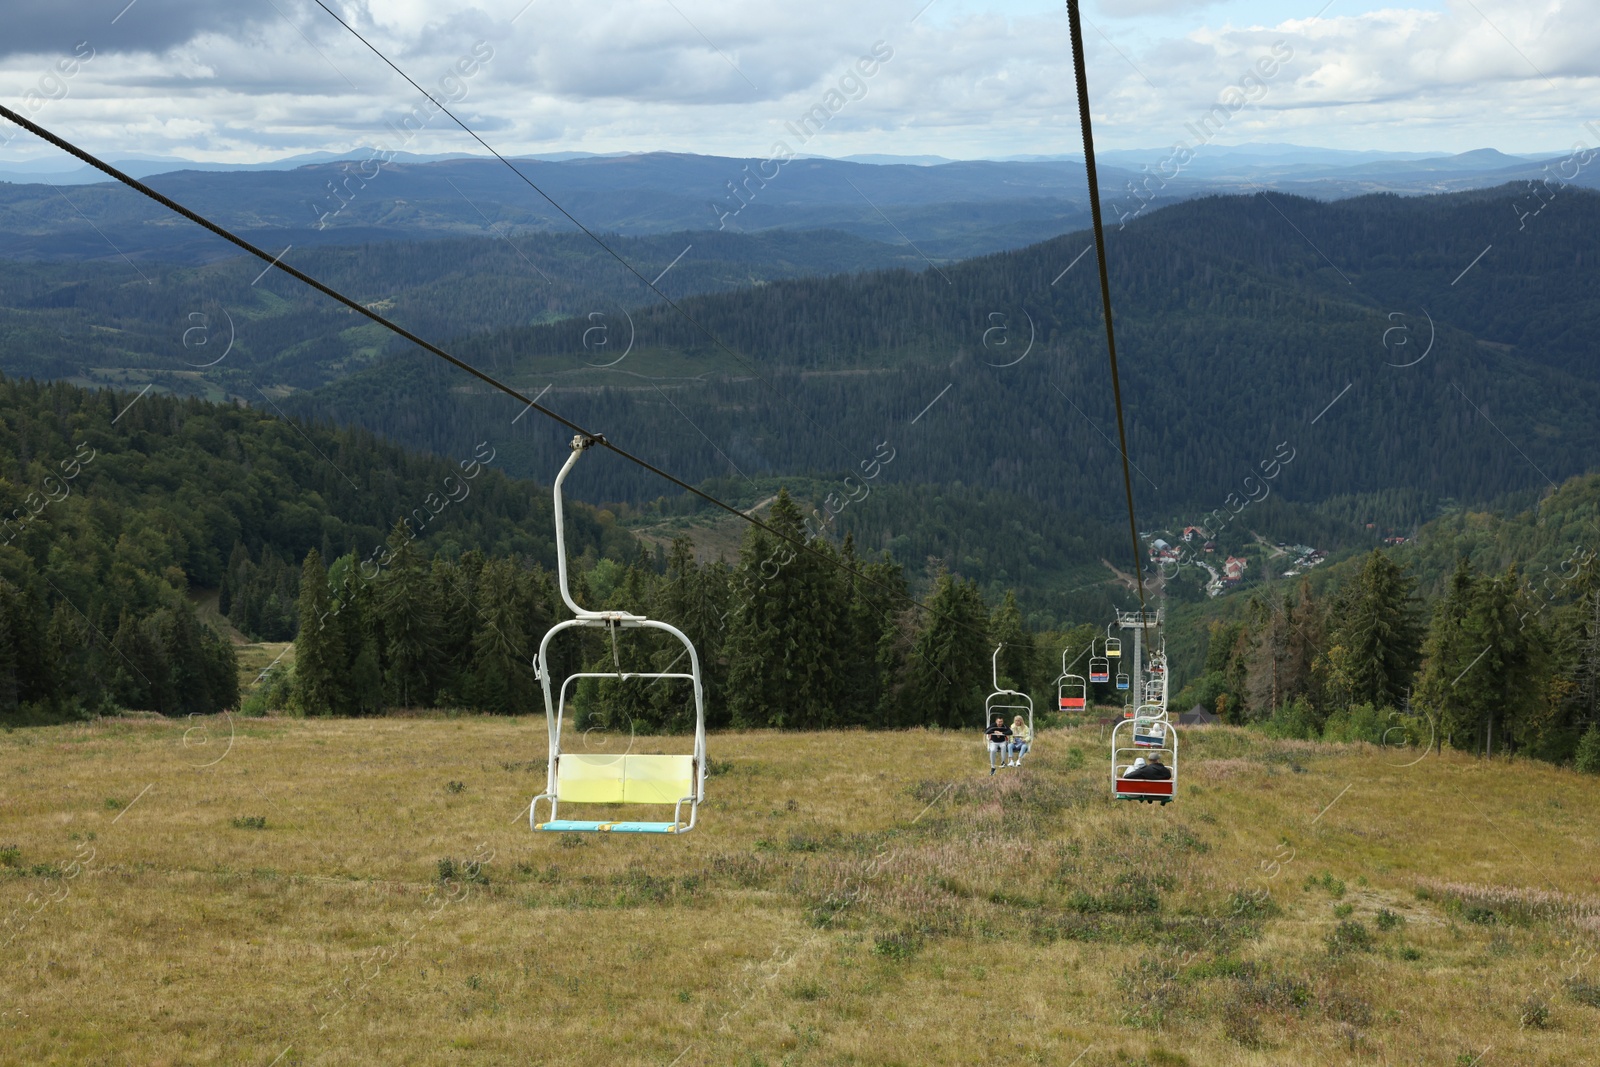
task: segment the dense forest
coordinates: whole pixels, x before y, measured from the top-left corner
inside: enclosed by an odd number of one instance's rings
[[[1586,237],[1600,225],[1600,194],[1567,190],[1521,233],[1511,209],[1521,191],[1513,188],[1433,197],[1370,196],[1328,204],[1283,197],[1217,197],[1156,210],[1111,238],[1110,253],[1129,440],[1142,514],[1213,510],[1282,445],[1299,453],[1274,495],[1298,502],[1426,489],[1435,498],[1477,502],[1535,485],[1537,476],[1495,428],[1517,427],[1516,445],[1551,479],[1575,475],[1600,443],[1600,364],[1595,339],[1599,265]],[[1073,515],[1113,521],[1121,504],[1120,467],[1093,270],[1076,261],[1090,241],[1081,233],[951,266],[788,281],[685,301],[695,325],[663,306],[634,313],[632,355],[603,373],[583,346],[590,324],[578,320],[492,332],[463,341],[459,353],[534,392],[550,388],[544,402],[691,478],[847,472],[885,439],[901,453],[885,480],[1004,489]],[[291,400],[297,412],[358,420],[420,448],[459,449],[461,426],[512,416],[515,402],[449,386],[449,370],[404,352],[375,368]],[[560,438],[526,421],[504,451],[513,470],[536,474],[559,462]],[[595,499],[649,501],[662,489],[642,473],[619,469],[590,484]],[[1488,243],[1494,247],[1452,286]]]
[[[820,507],[860,465],[885,448],[897,456],[839,519],[864,553],[888,551],[918,569],[926,555],[947,559],[993,598],[1015,588],[1028,618],[1043,626],[1106,608],[1116,591],[1088,571],[1120,556],[1121,465],[1085,234],[937,268],[815,276],[908,253],[837,233],[679,234],[623,241],[628,258],[667,271],[661,286],[732,350],[725,352],[670,308],[640,306],[645,290],[584,239],[560,234],[298,250],[295,261],[429,336],[452,337],[463,354],[574,419],[746,507],[771,496],[779,482],[809,483],[803,507]],[[1430,197],[1373,196],[1327,204],[1286,197],[1212,197],[1149,212],[1112,235],[1111,251],[1135,500],[1146,523],[1184,526],[1248,494],[1262,462],[1291,451],[1295,458],[1233,532],[1344,550],[1370,547],[1369,526],[1403,534],[1455,504],[1473,507],[1579,471],[1600,440],[1594,256],[1582,237],[1600,222],[1600,195],[1566,189],[1535,218],[1517,219],[1518,188]],[[459,458],[492,433],[500,470],[546,480],[563,459],[567,434],[294,286],[236,258],[197,267],[111,265],[0,264],[9,308],[0,312],[4,364],[34,374],[227,398],[320,422],[362,425],[405,447]],[[284,633],[299,562],[249,546],[250,566],[285,571],[256,599],[246,590],[242,611],[251,634]],[[659,479],[619,462],[600,465],[575,493],[636,508],[672,506]],[[1173,583],[1176,598],[1203,597],[1199,580]],[[931,520],[917,506],[931,495],[942,503]]]
[[[389,348],[390,335],[287,277],[260,276],[261,263],[232,256],[213,263],[0,262],[0,372],[21,376],[152,382],[168,392],[261,402],[261,390],[313,389],[370,364]],[[625,343],[626,310],[656,302],[657,296],[586,236],[567,233],[403,241],[295,250],[293,265],[381,311],[407,328],[436,341],[568,317],[619,334],[615,341],[591,333],[582,346],[596,364]],[[713,232],[606,240],[650,278],[663,273],[658,287],[672,298],[759,285],[781,279],[882,268],[921,261],[902,249],[833,231],[779,232],[751,235]]]
[[[197,620],[190,594],[220,588],[237,623],[255,636],[287,637],[286,616],[297,612],[299,562],[311,548],[328,557],[351,553],[371,561],[398,522],[418,548],[454,559],[469,545],[500,556],[554,564],[547,493],[495,470],[494,446],[486,441],[456,462],[404,452],[362,430],[336,430],[288,422],[267,412],[184,399],[0,379],[0,721],[45,721],[123,706],[172,714],[216,711],[239,703],[233,646]],[[573,549],[588,559],[629,556],[634,542],[611,515],[580,505],[568,509]]]
[[[750,527],[736,565],[697,561],[689,539],[678,539],[664,558],[652,559],[642,548],[626,566],[603,560],[578,578],[573,595],[584,606],[646,613],[679,626],[696,646],[705,678],[709,726],[815,729],[847,726],[976,728],[990,680],[993,644],[1004,643],[1003,678],[1029,688],[1041,682],[1038,652],[1011,596],[991,608],[975,584],[937,566],[923,603],[912,600],[900,566],[889,559],[861,560],[848,536],[838,548],[822,538],[810,540],[815,556],[756,527]],[[272,696],[309,714],[369,714],[389,706],[470,706],[501,712],[543,711],[531,661],[546,628],[566,615],[549,572],[469,552],[454,561],[425,558],[397,530],[391,559],[381,572],[345,555],[326,568],[318,554],[308,556],[301,579],[300,626],[293,677]],[[577,686],[577,727],[642,732],[681,731],[693,726],[688,690],[668,684],[590,679]],[[682,646],[649,631],[624,633],[615,650],[596,633],[553,647],[554,686],[575,670],[681,670]],[[801,509],[781,491],[768,521],[784,538],[807,540]]]
[[[1600,771],[1600,507],[1600,475],[1573,479],[1521,514],[1456,513],[1424,526],[1413,543],[1356,559],[1325,574],[1280,584],[1243,599],[1210,623],[1203,667],[1175,700],[1181,707],[1200,703],[1234,723],[1254,723],[1286,736],[1444,744],[1470,751],[1520,754],[1561,763],[1576,758],[1588,769]]]

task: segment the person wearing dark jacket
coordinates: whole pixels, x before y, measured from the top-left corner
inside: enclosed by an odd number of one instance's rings
[[[1172,776],[1172,770],[1163,763],[1159,754],[1153,754],[1147,763],[1129,770],[1123,777],[1127,779],[1169,780]]]
[[[996,715],[986,731],[990,765],[990,775],[996,774],[997,758],[1004,760],[1012,734],[1011,730],[1006,726],[1003,715]]]

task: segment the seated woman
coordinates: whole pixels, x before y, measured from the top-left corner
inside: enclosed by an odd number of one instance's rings
[[[1011,727],[1011,736],[1010,753],[1013,758],[1007,761],[1007,766],[1020,766],[1022,757],[1031,749],[1031,731],[1020,714],[1014,718]]]

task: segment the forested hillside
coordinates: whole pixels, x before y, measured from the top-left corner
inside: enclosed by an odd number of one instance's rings
[[[197,401],[0,379],[0,720],[39,721],[120,706],[168,713],[211,712],[237,704],[232,646],[198,622],[187,593],[221,586],[239,625],[280,636],[299,589],[281,573],[315,548],[326,558],[351,552],[368,571],[382,569],[386,537],[451,559],[470,546],[504,558],[554,566],[548,491],[503,475],[491,441],[481,441],[456,461],[407,453],[360,430],[335,430],[291,423],[269,412]],[[575,554],[628,558],[633,542],[611,516],[580,505],[568,511]]]
[[[392,335],[294,281],[261,272],[262,263],[235,257],[208,264],[154,262],[0,262],[0,372],[138,388],[150,382],[165,392],[261,404],[261,393],[315,388],[371,364],[391,348]],[[293,250],[289,262],[366,303],[422,336],[443,342],[476,333],[575,316],[590,330],[582,346],[593,363],[607,363],[627,345],[627,311],[660,299],[587,236],[568,233],[443,239]],[[830,230],[747,235],[712,232],[637,238],[608,238],[617,252],[674,298],[817,274],[842,273],[921,262],[912,252]]]
[[[1470,751],[1509,751],[1560,762],[1577,758],[1589,771],[1600,769],[1600,478],[1593,474],[1571,480],[1520,513],[1455,511],[1422,527],[1414,541],[1297,580],[1272,583],[1252,595],[1174,613],[1175,649],[1205,647],[1203,664],[1192,653],[1174,656],[1189,684],[1176,700],[1183,708],[1199,701],[1233,722],[1254,722],[1287,736],[1444,743]]]
[[[685,299],[687,313],[731,347],[725,351],[673,310],[654,305],[619,314],[628,279],[575,238],[404,245],[305,252],[301,263],[432,336],[458,335],[452,347],[557,409],[664,467],[750,507],[792,479],[802,511],[870,556],[890,550],[920,593],[929,556],[943,560],[992,600],[1014,589],[1027,618],[1048,627],[1130,602],[1104,562],[1131,572],[1121,525],[1121,475],[1088,238],[1082,233],[951,266],[824,277],[738,277],[766,256],[802,275],[876,252],[841,236],[772,234],[753,239],[711,234],[699,276],[686,256],[660,284],[743,289]],[[1229,537],[1281,539],[1356,551],[1458,505],[1470,509],[1584,470],[1600,441],[1600,361],[1593,338],[1600,282],[1587,237],[1600,222],[1600,196],[1566,188],[1535,217],[1518,216],[1519,189],[1411,199],[1378,196],[1327,204],[1281,197],[1207,198],[1148,213],[1113,234],[1111,255],[1136,506],[1146,527],[1183,526],[1258,493],[1261,463],[1280,471]],[[37,353],[40,373],[74,371],[79,357],[112,379],[144,385],[154,358],[191,364],[163,381],[322,422],[362,425],[403,446],[459,459],[490,438],[501,470],[547,480],[564,457],[568,432],[309,298],[281,277],[250,284],[252,265],[234,261],[105,288],[18,267],[11,352]],[[255,636],[287,634],[303,548],[316,546],[331,563],[347,545],[246,546],[242,554],[222,548],[227,606]],[[672,487],[612,456],[598,455],[571,488],[583,500],[623,502],[653,523],[677,513]],[[683,247],[674,236],[631,249],[665,269]],[[618,295],[608,311],[581,312],[592,288]],[[1200,585],[1173,584],[1173,596],[1201,597]]]
[[[1271,487],[1274,500],[1313,504],[1343,498],[1342,511],[1383,499],[1392,513],[1423,519],[1442,501],[1479,502],[1581,472],[1600,445],[1600,357],[1593,326],[1600,309],[1600,270],[1588,238],[1600,225],[1600,195],[1568,188],[1518,231],[1518,188],[1410,199],[1382,195],[1329,204],[1279,197],[1210,198],[1152,212],[1112,235],[1111,268],[1137,504],[1143,516],[1199,516],[1252,489],[1241,482],[1274,454],[1295,456]],[[1123,499],[1092,260],[1080,260],[1089,238],[1077,233],[1023,249],[936,269],[793,281],[686,301],[688,314],[734,349],[731,355],[666,307],[635,314],[632,354],[603,372],[583,349],[583,321],[501,331],[464,342],[461,354],[506,376],[557,409],[690,478],[728,476],[749,483],[756,474],[850,472],[886,440],[899,456],[883,473],[884,483],[961,485],[1017,493],[1054,522],[1115,521]],[[293,402],[297,411],[357,420],[419,446],[449,452],[465,439],[459,427],[515,416],[515,403],[471,388],[427,358],[407,354]],[[505,451],[510,468],[538,474],[560,462],[562,437],[525,419]],[[581,491],[595,499],[653,500],[663,489],[654,479],[619,466],[596,474]],[[905,531],[882,523],[862,546],[875,550]]]

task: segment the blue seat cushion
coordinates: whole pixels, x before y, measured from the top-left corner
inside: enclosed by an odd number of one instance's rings
[[[607,827],[610,833],[677,833],[683,824],[671,822],[614,822]]]
[[[537,824],[535,829],[540,831],[563,832],[598,832],[609,830],[612,824],[606,822],[574,820],[553,820],[548,822]]]

